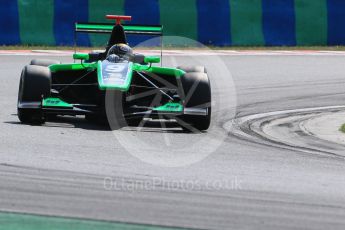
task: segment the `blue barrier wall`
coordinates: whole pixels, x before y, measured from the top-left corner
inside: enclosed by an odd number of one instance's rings
[[[263,27],[263,31],[265,40],[265,44],[269,46],[274,46],[287,45],[292,46],[296,45],[295,22],[294,4],[294,0],[262,0]]]
[[[196,40],[207,45],[224,46],[238,45],[279,46],[312,45],[345,45],[345,0],[181,0],[73,0],[0,0],[1,7],[0,12],[0,45],[26,44],[31,45],[73,45],[73,37],[74,25],[75,21],[92,22],[106,22],[104,14],[120,14],[133,15],[133,24],[164,24],[164,34],[183,36]],[[105,42],[106,38],[99,39],[96,35],[78,35],[79,45],[83,46],[98,45]],[[130,37],[130,43],[136,44],[148,38],[136,38]]]
[[[0,5],[3,7],[0,7],[0,26],[1,30],[0,39],[0,45],[4,45],[3,44],[7,45],[20,44],[21,42],[19,32],[19,24],[18,19],[19,21],[17,1],[0,0]]]
[[[85,0],[60,1],[59,1],[55,0],[54,3],[54,28],[55,40],[57,45],[62,45],[67,44],[71,45],[73,40],[74,34],[74,22],[79,21],[87,22],[89,17],[88,16],[88,6],[85,2]],[[78,35],[78,41],[85,46],[91,45],[87,34]],[[69,12],[75,12],[73,13],[67,13]]]
[[[218,45],[222,46],[231,44],[230,27],[230,6],[228,0],[215,0],[211,1],[207,0],[197,0],[198,24],[198,41],[204,44],[211,45]]]

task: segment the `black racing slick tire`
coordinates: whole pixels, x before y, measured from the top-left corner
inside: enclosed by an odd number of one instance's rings
[[[198,72],[190,72],[192,73],[187,73],[181,77],[181,81],[183,88],[185,99],[185,108],[206,108],[208,114],[204,115],[190,115],[184,114],[179,118],[183,121],[181,123],[182,128],[186,130],[193,131],[192,127],[200,131],[204,131],[208,129],[210,125],[211,119],[211,91],[210,82],[207,74]]]
[[[49,97],[51,88],[51,73],[48,67],[28,65],[23,68],[21,75],[19,87],[18,98],[18,109],[17,111],[19,120],[23,123],[44,123],[44,117],[41,108],[26,106],[30,103],[34,103],[39,104],[43,97]]]
[[[117,130],[127,126],[126,120],[124,116],[123,104],[125,99],[125,96],[123,92],[115,90],[109,90],[106,92],[105,101],[105,109],[106,115],[108,122],[109,125],[112,130]]]
[[[56,60],[44,59],[33,59],[32,61],[31,59],[30,65],[34,65],[47,67],[54,64],[61,64],[61,62]]]
[[[202,73],[207,73],[207,71],[205,67],[203,66],[178,66],[177,68],[182,70],[186,72],[187,73],[195,72]]]

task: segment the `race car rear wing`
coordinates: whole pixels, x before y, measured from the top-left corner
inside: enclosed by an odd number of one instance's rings
[[[79,22],[75,23],[75,32],[80,33],[111,33],[115,25],[112,23],[86,23]],[[163,26],[161,25],[134,25],[130,24],[132,25],[123,25],[126,34],[148,35],[157,36],[162,36],[163,34]]]

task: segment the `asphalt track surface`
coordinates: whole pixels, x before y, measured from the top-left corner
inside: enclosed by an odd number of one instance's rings
[[[297,148],[273,144],[268,141],[255,141],[228,129],[226,125],[238,118],[268,112],[340,105],[344,105],[345,93],[345,56],[322,55],[318,56],[263,56],[222,56],[221,58],[231,73],[236,92],[230,92],[232,83],[227,87],[223,79],[231,80],[231,76],[211,75],[213,98],[228,102],[230,106],[217,109],[213,127],[208,133],[196,134],[182,133],[176,126],[165,130],[146,128],[140,131],[128,129],[111,132],[106,127],[90,124],[79,118],[65,118],[39,126],[21,125],[16,117],[16,105],[18,85],[21,69],[33,57],[0,55],[1,88],[0,93],[0,210],[5,211],[123,222],[167,226],[209,229],[345,229],[345,164],[343,156],[324,153],[304,152]],[[222,141],[212,153],[199,162],[184,167],[162,167],[146,163],[133,156],[118,138],[117,134],[134,136],[153,145],[163,142],[168,146],[154,152],[143,146],[140,150],[142,154],[163,154],[175,146],[184,145],[209,136],[219,137]],[[172,65],[183,63],[193,65],[191,58],[182,56],[174,57],[165,57],[165,64]],[[187,154],[197,155],[203,150],[196,147]],[[212,56],[202,56],[204,62],[212,61]],[[105,179],[120,187],[104,185]],[[68,57],[58,58],[65,62],[71,61]],[[138,143],[132,143],[131,147],[139,148]]]

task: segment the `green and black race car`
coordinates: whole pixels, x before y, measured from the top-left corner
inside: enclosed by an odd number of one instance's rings
[[[205,68],[201,66],[169,68],[155,66],[151,64],[160,62],[162,57],[154,56],[146,56],[134,53],[127,43],[126,34],[145,34],[162,36],[162,26],[122,25],[120,20],[130,20],[131,16],[121,16],[107,15],[107,19],[115,19],[117,24],[76,23],[76,32],[99,33],[111,33],[105,52],[91,53],[74,53],[73,58],[81,63],[62,64],[58,61],[46,60],[32,60],[30,64],[24,67],[21,74],[18,97],[18,116],[20,121],[24,123],[43,124],[48,117],[59,115],[84,115],[89,120],[104,120],[121,127],[127,125],[141,126],[147,119],[176,120],[184,130],[206,130],[210,127],[211,113],[211,93],[210,82]]]

